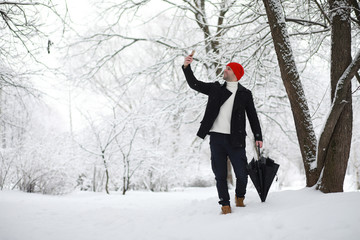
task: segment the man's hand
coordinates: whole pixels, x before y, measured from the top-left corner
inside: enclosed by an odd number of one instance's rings
[[[263,142],[261,141],[256,141],[256,146],[262,148],[263,144]]]
[[[191,54],[186,57],[184,61],[184,68],[185,68],[190,64],[191,64],[193,60],[193,56],[195,52],[194,49]]]

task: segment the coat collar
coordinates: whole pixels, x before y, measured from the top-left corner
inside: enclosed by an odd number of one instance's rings
[[[243,86],[238,82],[238,86],[237,91],[246,91],[246,88]],[[225,81],[222,86],[222,87],[226,89],[227,82]]]

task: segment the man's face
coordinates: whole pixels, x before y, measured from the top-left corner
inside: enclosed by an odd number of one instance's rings
[[[237,80],[237,79],[234,73],[230,67],[228,66],[227,65],[224,71],[224,74],[223,79],[230,82],[236,82]]]

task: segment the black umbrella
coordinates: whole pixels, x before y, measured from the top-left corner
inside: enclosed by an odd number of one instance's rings
[[[262,202],[265,202],[268,192],[278,170],[279,166],[279,164],[275,163],[274,160],[273,160],[268,157],[266,158],[260,155],[259,160],[252,159],[252,161],[248,164],[247,169],[248,167],[248,173],[260,197]],[[259,151],[260,153],[260,148]]]

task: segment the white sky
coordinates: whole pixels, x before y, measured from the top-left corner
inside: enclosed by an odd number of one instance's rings
[[[52,74],[43,75],[43,79],[33,79],[35,85],[40,91],[44,93],[43,99],[53,110],[59,114],[59,121],[64,124],[60,128],[66,131],[70,129],[69,120],[69,90],[72,89],[71,93],[72,99],[72,110],[73,128],[76,130],[83,128],[86,123],[83,117],[77,109],[81,109],[84,113],[89,112],[95,115],[104,111],[101,102],[101,96],[96,96],[94,93],[84,89],[75,89],[69,86],[69,81],[63,76],[56,76]],[[94,8],[90,0],[78,0],[74,1],[67,1],[69,13],[72,21],[71,27],[81,32],[83,30],[88,28],[89,24],[86,19],[90,17],[94,10]],[[58,60],[62,56],[56,48],[56,45],[61,45],[62,37],[62,29],[60,29],[48,37],[55,43],[51,53],[44,52],[41,56],[41,61],[54,68],[62,68],[64,64]],[[59,0],[61,4],[64,0]]]

